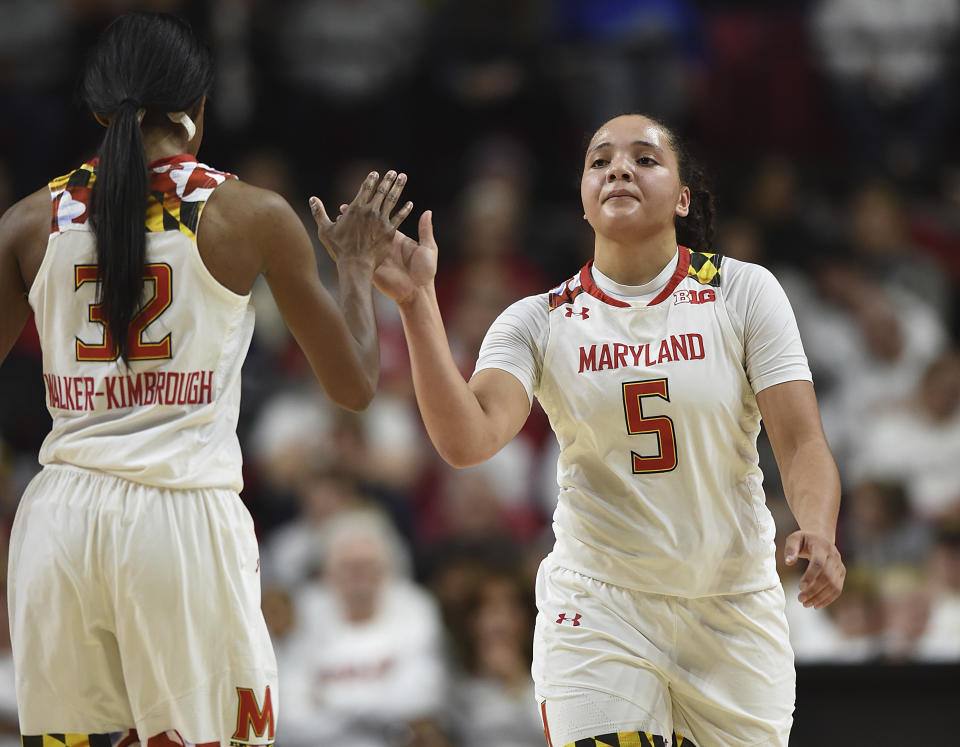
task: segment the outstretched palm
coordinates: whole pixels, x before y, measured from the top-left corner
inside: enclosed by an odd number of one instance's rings
[[[427,285],[433,280],[437,269],[438,247],[433,235],[431,211],[425,211],[421,217],[419,223],[419,242],[398,231],[394,235],[392,243],[386,257],[376,269],[374,275],[374,284],[383,294],[399,303],[408,299],[417,289]]]

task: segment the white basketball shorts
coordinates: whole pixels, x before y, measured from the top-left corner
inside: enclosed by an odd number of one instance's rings
[[[11,628],[21,734],[114,735],[136,729],[142,740],[165,732],[176,735],[176,744],[263,745],[273,743],[278,702],[276,660],[260,608],[259,553],[251,517],[235,491],[221,489],[175,490],[142,485],[99,473],[70,467],[48,466],[30,483],[18,507],[11,536],[8,586]]]
[[[607,584],[553,564],[549,556],[541,565],[537,581],[538,613],[534,644],[533,676],[550,747],[603,744],[697,747],[787,746],[795,699],[795,669],[784,613],[784,595],[780,586],[756,592],[689,599],[645,593]],[[592,738],[607,735],[606,739],[596,743]]]

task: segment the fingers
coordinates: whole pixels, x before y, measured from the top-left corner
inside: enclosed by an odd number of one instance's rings
[[[379,179],[379,174],[375,171],[371,171],[364,180],[356,196],[353,201],[353,204],[367,204],[375,193],[375,188]]]
[[[394,215],[390,220],[391,225],[396,229],[403,222],[413,209],[413,203],[408,200]]]
[[[390,170],[382,182],[387,182],[392,174],[395,174],[395,179],[389,189],[386,193],[382,203],[381,212],[384,216],[389,216],[396,204],[402,192],[408,178],[405,173],[396,174]],[[378,195],[383,184],[378,188]]]
[[[846,571],[836,546],[829,540],[815,535],[809,535],[801,531],[788,536],[785,548],[786,559],[789,564],[792,557],[794,564],[799,557],[805,557],[809,559],[808,565],[799,582],[800,593],[797,599],[806,607],[814,607],[819,609],[835,600],[842,590]]]
[[[795,565],[798,559],[802,545],[802,541],[803,535],[801,531],[795,531],[789,535],[785,541],[784,549],[785,563],[789,566]]]
[[[427,244],[435,247],[436,244],[433,232],[432,217],[432,210],[427,210],[421,215],[418,226],[419,244]]]
[[[326,212],[321,200],[314,196],[309,199],[309,204],[311,211],[319,230],[323,230],[329,227],[332,223]]]
[[[369,207],[378,210],[383,209],[388,196],[392,192],[398,177],[397,172],[390,170],[384,176],[377,186],[369,201]],[[399,198],[399,192],[395,195]],[[395,205],[396,197],[393,201]],[[389,207],[386,211],[389,212]]]
[[[835,562],[828,560],[825,568],[816,581],[807,587],[802,589],[799,600],[805,606],[820,609],[834,601],[841,593],[846,573],[845,567],[839,559]]]

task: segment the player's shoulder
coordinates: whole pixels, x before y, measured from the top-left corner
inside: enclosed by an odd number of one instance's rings
[[[546,295],[546,310],[552,311],[561,307],[567,304],[571,304],[584,290],[581,280],[583,270],[581,269],[575,274],[550,290],[545,294],[540,294],[537,298]]]
[[[51,199],[48,187],[43,187],[14,203],[0,217],[0,240],[4,246],[14,246],[19,244],[25,239],[45,240],[50,231],[51,221]]]
[[[293,209],[284,197],[271,190],[252,185],[236,178],[225,181],[209,196],[204,212],[204,228],[209,234],[211,229],[242,237],[270,228],[277,229],[288,223],[299,226],[300,221]]]
[[[19,200],[6,209],[0,218],[4,225],[6,230],[11,230],[15,227],[32,226],[43,224],[45,228],[49,228],[51,209],[51,200],[49,188],[45,186]]]
[[[738,259],[724,255],[722,261],[722,286],[727,293],[734,292],[757,290],[773,287],[780,287],[780,283],[772,272],[767,268],[759,264]]]

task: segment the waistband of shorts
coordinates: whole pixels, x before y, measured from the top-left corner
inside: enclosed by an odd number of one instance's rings
[[[52,475],[62,474],[66,475],[70,474],[99,483],[117,486],[144,487],[160,491],[181,492],[201,492],[228,493],[234,495],[239,495],[237,491],[232,487],[220,485],[178,486],[139,481],[101,470],[82,467],[77,465],[61,463],[47,463],[41,470],[38,476],[46,473]]]
[[[689,595],[665,593],[659,590],[640,587],[633,587],[589,574],[580,569],[570,568],[568,565],[558,562],[551,553],[546,556],[542,562],[545,571],[560,571],[578,576],[592,583],[596,583],[629,593],[638,593],[667,599],[684,600],[690,600],[723,597],[743,596],[778,588],[782,585],[778,583],[728,591],[705,594],[693,594]]]

